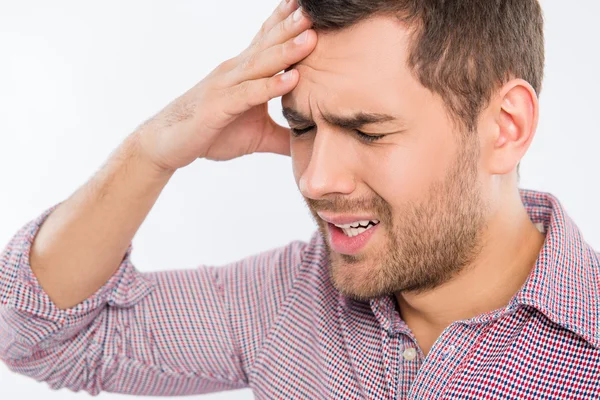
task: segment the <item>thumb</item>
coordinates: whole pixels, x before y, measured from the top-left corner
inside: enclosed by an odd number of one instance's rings
[[[288,156],[290,156],[290,136],[289,129],[278,124],[271,120],[272,129],[264,135],[259,147],[255,152],[273,153]]]

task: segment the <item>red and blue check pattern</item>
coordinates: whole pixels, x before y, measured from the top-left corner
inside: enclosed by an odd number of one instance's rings
[[[91,297],[70,310],[57,310],[38,283],[29,266],[29,250],[38,228],[54,207],[23,227],[10,242],[0,257],[0,357],[12,371],[46,382],[54,389],[84,390],[94,395],[102,391],[144,395],[188,395],[250,387],[258,399],[600,399],[600,257],[586,243],[555,197],[545,193],[523,190],[520,195],[533,222],[543,225],[547,238],[537,262],[526,283],[506,307],[447,326],[425,359],[407,325],[400,318],[392,296],[361,302],[343,297],[330,284],[324,243],[317,232],[308,243],[300,241],[220,267],[203,265],[195,269],[148,273],[138,272],[130,261],[131,246],[114,276]],[[407,349],[416,349],[416,357],[406,357]]]

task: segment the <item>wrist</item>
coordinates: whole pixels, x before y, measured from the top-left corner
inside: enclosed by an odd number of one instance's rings
[[[144,137],[142,131],[136,131],[126,139],[123,146],[126,157],[131,159],[149,173],[159,178],[170,178],[175,173],[176,169],[172,169],[162,165],[153,159],[147,150],[147,146],[144,141]]]

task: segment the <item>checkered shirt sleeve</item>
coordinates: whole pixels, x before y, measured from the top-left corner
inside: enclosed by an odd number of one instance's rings
[[[53,389],[67,388],[73,391],[85,391],[95,396],[102,391],[128,394],[166,396],[199,394],[248,387],[254,359],[270,329],[295,275],[294,267],[299,265],[304,243],[299,241],[223,266],[202,266],[192,269],[145,273],[138,272],[131,260],[132,245],[130,245],[117,271],[97,292],[73,308],[62,310],[55,306],[38,282],[29,265],[29,254],[33,240],[41,225],[56,205],[18,230],[0,256],[0,359],[13,371],[47,383]]]

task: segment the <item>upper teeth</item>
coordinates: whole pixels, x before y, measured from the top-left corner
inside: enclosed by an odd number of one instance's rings
[[[367,227],[368,226],[371,221],[375,224],[379,223],[379,221],[377,220],[362,220],[364,221],[359,221],[349,224],[337,225],[339,224],[333,224],[336,226],[343,229],[355,228],[359,228],[359,226]]]

